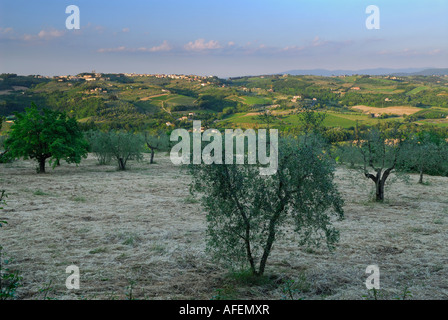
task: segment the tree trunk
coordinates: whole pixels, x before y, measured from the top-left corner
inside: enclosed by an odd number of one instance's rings
[[[155,152],[153,148],[151,148],[151,153],[150,164],[153,164],[154,162],[154,156]]]
[[[249,261],[251,269],[252,274],[254,275],[258,274],[256,272],[255,263],[252,255],[250,243],[250,225],[246,225],[246,239],[245,237],[246,251],[247,257]]]
[[[45,173],[45,165],[46,159],[44,158],[40,158],[39,161],[39,169],[38,173]]]
[[[376,201],[380,201],[380,202],[384,201],[384,184],[382,180],[383,179],[378,179],[378,181],[376,183]]]
[[[423,184],[423,168],[421,168],[420,171],[420,175],[418,183],[421,184]]]
[[[124,171],[125,169],[125,164],[123,158],[119,158],[118,160],[119,164],[119,170]]]
[[[386,181],[392,171],[395,167],[395,163],[392,167],[387,169],[382,174],[382,169],[378,169],[376,175],[376,176],[367,172],[365,172],[365,176],[370,179],[375,183],[376,189],[376,201],[380,202],[384,201],[384,189]]]
[[[262,276],[264,273],[267,260],[271,252],[272,246],[275,240],[276,232],[275,228],[279,219],[281,214],[285,208],[286,202],[287,202],[286,197],[282,199],[279,195],[279,203],[278,207],[275,212],[270,221],[269,228],[269,233],[266,245],[264,249],[263,255],[260,262],[259,271],[257,275]],[[282,190],[283,183],[280,181],[279,187],[279,191]]]

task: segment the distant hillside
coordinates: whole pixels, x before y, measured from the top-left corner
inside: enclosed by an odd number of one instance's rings
[[[396,73],[392,75],[401,76],[433,76],[431,75],[439,76],[443,76],[448,75],[448,68],[441,68],[437,69],[434,68],[430,69],[425,69],[417,72],[409,73]]]
[[[299,108],[315,106],[319,110],[334,113],[325,123],[332,127],[354,128],[357,121],[363,121],[366,126],[381,120],[385,122],[395,120],[405,123],[429,121],[435,125],[448,127],[448,77],[416,76],[404,80],[399,77],[359,75],[338,78],[317,76],[292,76],[271,75],[222,79],[196,76],[175,75],[101,74],[78,76],[57,76],[49,79],[39,76],[18,76],[14,74],[2,74],[0,78],[0,116],[10,117],[16,112],[21,112],[33,102],[39,106],[66,112],[80,121],[86,130],[95,127],[105,130],[113,129],[140,130],[147,128],[154,130],[169,130],[182,127],[190,128],[193,117],[209,127],[230,122],[231,126],[253,126],[259,124],[259,118],[248,116],[268,108],[274,109],[282,117],[277,124],[280,128],[294,128],[297,124],[297,117],[293,115]],[[353,106],[383,108],[385,112],[375,112],[375,118],[352,110]],[[402,108],[415,107],[422,112],[405,119],[402,115],[407,113]],[[353,73],[386,73],[386,69],[353,71]],[[320,70],[320,74],[327,72],[334,74],[349,74],[350,72]],[[400,107],[398,114],[389,111],[394,107]],[[414,73],[425,71],[433,75],[435,70],[421,70]]]
[[[350,70],[331,70],[321,69],[299,70],[292,70],[280,73],[280,74],[299,75],[331,76],[351,75],[355,74],[362,75],[384,75],[407,76],[429,76],[434,75],[441,76],[448,75],[448,68],[411,68],[401,69],[379,68],[374,69]]]

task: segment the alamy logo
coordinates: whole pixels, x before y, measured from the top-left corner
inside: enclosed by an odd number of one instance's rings
[[[80,29],[80,11],[78,6],[74,5],[68,5],[66,9],[66,14],[70,14],[71,15],[67,17],[66,22],[66,28],[70,30],[75,29]]]
[[[379,290],[380,288],[380,271],[378,266],[376,265],[369,265],[366,269],[366,274],[368,274],[369,275],[365,283],[368,290],[374,289]]]
[[[66,268],[66,273],[70,274],[71,275],[67,277],[66,282],[66,288],[70,290],[74,290],[72,289],[79,290],[80,288],[80,272],[79,268],[75,265],[71,265]]]
[[[249,129],[244,132],[240,129],[225,129],[224,145],[225,151],[224,164],[244,164],[247,155],[247,164],[259,164],[263,166],[259,168],[261,175],[272,175],[277,172],[278,164],[278,129],[269,129],[269,143],[267,136],[267,130],[263,129],[258,129],[258,137],[254,130]],[[171,141],[178,142],[172,149],[170,155],[171,161],[177,165],[191,163],[191,154],[193,164],[223,164],[223,140],[222,133],[215,129],[209,129],[202,132],[201,127],[201,121],[193,121],[192,145],[190,139],[190,133],[185,129],[177,129],[173,131],[170,137]],[[202,142],[211,142],[202,149]],[[246,139],[247,137],[247,154],[245,151]],[[267,145],[269,145],[269,157],[267,154]]]
[[[380,29],[380,10],[377,6],[373,5],[369,5],[366,9],[366,14],[370,14],[367,18],[365,24],[366,24],[366,28],[370,30],[375,29]]]

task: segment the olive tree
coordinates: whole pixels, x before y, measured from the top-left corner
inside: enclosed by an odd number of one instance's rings
[[[108,136],[108,143],[109,143],[107,147],[111,156],[117,160],[119,170],[126,170],[127,161],[132,158],[138,161],[143,160],[143,154],[144,140],[142,136],[138,134],[134,134],[130,132],[109,131]]]
[[[419,178],[418,183],[423,184],[423,177],[425,173],[438,174],[444,174],[447,172],[448,160],[448,145],[444,138],[430,132],[421,132],[421,133],[413,135],[407,139],[403,145],[399,163],[405,170],[416,171],[419,173]]]
[[[401,169],[397,166],[403,142],[398,131],[392,131],[387,134],[375,128],[371,128],[359,136],[357,140],[352,141],[350,145],[344,145],[342,150],[343,152],[339,154],[341,162],[349,162],[353,166],[360,168],[364,176],[375,183],[375,199],[380,202],[384,201],[384,193],[386,181],[394,170]]]
[[[99,131],[89,131],[86,135],[88,142],[89,140],[91,152],[93,152],[97,159],[99,165],[105,165],[109,164],[111,160],[110,139],[110,135],[107,133]]]
[[[145,132],[145,141],[146,145],[150,150],[151,154],[150,159],[150,164],[154,164],[154,159],[155,151],[168,151],[170,143],[169,137],[168,136],[165,132],[161,131],[153,133]]]
[[[334,168],[332,160],[322,151],[322,147],[316,138],[299,139],[285,138],[280,139],[278,155],[278,169],[276,173],[266,176],[260,175],[259,165],[239,164],[190,165],[193,178],[192,191],[202,194],[202,204],[207,212],[207,247],[214,257],[233,265],[242,262],[250,267],[251,273],[256,276],[263,275],[275,241],[288,235],[288,227],[292,227],[299,239],[298,245],[319,245],[323,240],[331,250],[339,238],[339,233],[332,225],[333,218],[343,218],[343,201],[334,182]]]
[[[31,108],[27,108],[25,112],[16,114],[16,119],[9,133],[9,137],[5,142],[5,149],[8,150],[7,156],[11,158],[18,158],[20,157],[34,159],[39,163],[37,170],[38,173],[45,173],[45,163],[48,158],[54,169],[61,159],[69,163],[80,163],[81,159],[87,157],[88,147],[88,143],[84,138],[76,120],[63,113],[46,109],[39,110],[34,103]]]

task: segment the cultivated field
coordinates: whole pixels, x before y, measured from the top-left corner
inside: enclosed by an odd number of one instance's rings
[[[372,107],[364,106],[355,106],[351,108],[353,109],[360,110],[365,113],[384,114],[395,114],[400,116],[413,114],[418,112],[423,109],[420,108],[408,106],[400,106],[381,108]]]
[[[18,291],[18,299],[41,299],[47,297],[61,299],[129,299],[131,284],[134,297],[141,299],[210,299],[214,297],[237,299],[281,299],[285,297],[285,280],[294,279],[303,293],[293,296],[308,299],[363,299],[367,292],[365,285],[365,270],[368,265],[377,264],[381,272],[381,287],[385,298],[390,299],[400,295],[407,288],[413,299],[448,299],[448,177],[427,177],[428,185],[417,185],[417,176],[411,176],[409,185],[398,181],[386,189],[387,202],[380,205],[369,200],[371,183],[363,179],[361,173],[340,167],[337,172],[337,182],[346,200],[346,220],[335,223],[341,233],[341,240],[335,252],[330,253],[324,248],[318,249],[300,248],[290,239],[275,243],[266,274],[272,275],[270,282],[250,286],[236,276],[230,276],[227,270],[210,260],[205,251],[206,216],[197,201],[189,196],[188,188],[189,178],[187,173],[172,165],[168,157],[158,155],[158,164],[132,163],[129,171],[119,172],[112,166],[97,166],[94,158],[90,157],[79,166],[64,164],[42,176],[35,173],[35,162],[23,161],[0,165],[0,188],[6,190],[9,196],[5,210],[0,212],[0,221],[7,217],[9,224],[0,230],[0,242],[13,260],[10,266],[22,272],[23,286]],[[81,273],[81,288],[77,292],[65,289],[66,266],[77,264]]]
[[[363,111],[364,113],[383,114],[388,114],[401,115],[399,116],[406,115],[410,115],[422,110],[423,109],[415,107],[409,106],[396,106],[381,108],[358,105],[360,106],[355,106],[351,108]]]

